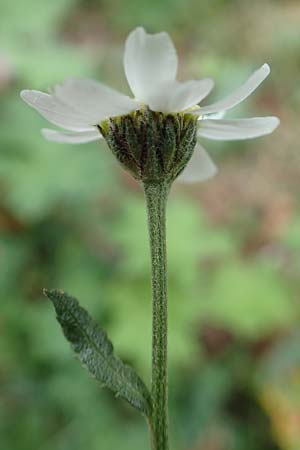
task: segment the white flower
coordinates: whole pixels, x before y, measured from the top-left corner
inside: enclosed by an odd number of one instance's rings
[[[105,119],[130,113],[147,105],[151,110],[167,113],[180,113],[189,112],[199,116],[198,136],[216,140],[235,140],[253,138],[271,133],[279,125],[279,119],[275,117],[262,117],[236,120],[222,120],[225,111],[237,105],[249,96],[269,74],[270,68],[266,63],[251,75],[244,84],[224,99],[208,106],[199,106],[200,102],[210,93],[214,84],[211,79],[193,80],[182,82],[176,80],[178,60],[175,48],[169,35],[164,32],[152,35],[146,33],[144,29],[140,27],[130,33],[125,43],[124,64],[125,74],[134,97],[133,99],[114,90],[94,80],[82,79],[67,79],[63,84],[54,86],[53,92],[49,94],[33,90],[22,90],[21,98],[50,122],[68,131],[45,129],[41,130],[44,137],[52,141],[74,143],[84,143],[103,138],[97,126]],[[179,177],[183,181],[198,181],[207,179],[216,173],[216,166],[201,145],[197,143],[194,153],[187,167]]]

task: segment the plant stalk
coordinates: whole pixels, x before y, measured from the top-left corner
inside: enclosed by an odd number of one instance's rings
[[[152,411],[150,422],[151,442],[152,450],[168,450],[168,388],[167,365],[167,290],[166,251],[166,211],[167,199],[170,187],[168,183],[162,182],[158,184],[148,183],[144,185],[148,216],[148,223],[150,243],[151,265],[152,307],[152,377],[151,381]]]

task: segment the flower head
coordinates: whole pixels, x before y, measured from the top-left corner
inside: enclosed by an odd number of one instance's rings
[[[50,122],[66,130],[62,131],[47,129],[41,130],[44,137],[52,141],[74,143],[83,143],[105,138],[111,148],[115,149],[115,139],[112,130],[118,130],[119,150],[115,153],[119,160],[138,178],[143,179],[144,164],[160,161],[164,170],[170,166],[166,153],[170,145],[170,139],[174,141],[172,153],[172,163],[174,167],[172,178],[178,177],[184,181],[199,181],[207,179],[216,173],[216,167],[207,153],[199,143],[199,138],[203,137],[216,140],[235,140],[253,138],[271,133],[279,125],[279,119],[275,117],[260,117],[245,119],[223,120],[224,113],[246,99],[261,83],[269,75],[270,69],[266,63],[252,74],[246,82],[223,100],[208,106],[199,105],[212,89],[214,84],[210,78],[180,82],[176,80],[178,60],[175,48],[169,35],[164,32],[151,35],[147,33],[141,26],[130,33],[125,43],[124,64],[125,73],[134,98],[122,94],[94,80],[80,79],[67,79],[63,84],[54,86],[53,91],[49,94],[34,90],[22,90],[21,98]],[[146,161],[138,161],[138,170],[132,169],[124,159],[120,139],[131,152],[130,158],[136,159],[136,153],[132,154],[132,146],[138,147],[134,142],[140,135],[148,132],[155,133],[158,128],[160,133],[159,141],[154,139],[155,157]],[[183,145],[184,133],[183,123],[193,124],[192,139],[186,156],[180,160],[176,148]],[[174,133],[165,133],[165,127],[171,127],[170,120],[173,124]],[[161,142],[166,134],[168,142]],[[133,119],[133,126],[128,128]],[[120,123],[122,133],[120,138]]]

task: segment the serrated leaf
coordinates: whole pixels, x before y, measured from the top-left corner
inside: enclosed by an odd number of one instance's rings
[[[67,339],[71,344],[72,348],[85,368],[104,386],[108,387],[119,397],[125,400],[138,410],[147,416],[150,416],[151,405],[150,394],[147,388],[141,379],[132,368],[121,361],[113,352],[113,346],[106,333],[89,315],[79,304],[75,298],[60,290],[44,290],[45,295],[51,300],[55,308],[58,320]]]

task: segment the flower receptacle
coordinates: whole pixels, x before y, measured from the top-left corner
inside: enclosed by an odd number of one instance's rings
[[[172,183],[184,169],[192,156],[196,143],[197,119],[194,115],[186,113],[169,114],[158,112],[145,108],[123,116],[114,117],[102,122],[98,127],[105,140],[121,165],[131,173],[133,177],[145,183],[158,183],[165,181]]]

